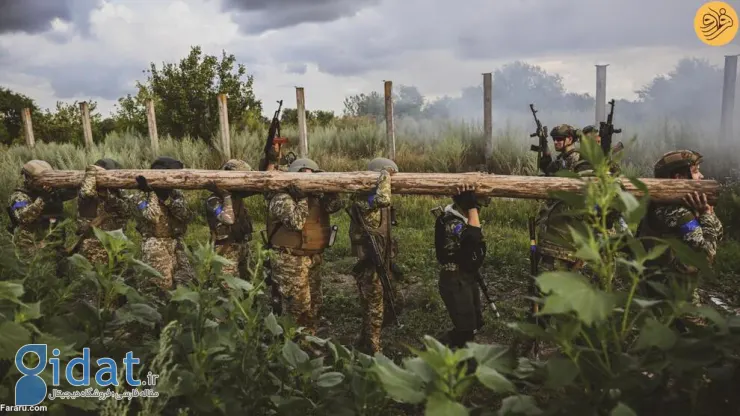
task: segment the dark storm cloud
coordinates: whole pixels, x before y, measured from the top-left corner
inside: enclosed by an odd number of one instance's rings
[[[140,67],[132,65],[117,65],[113,66],[97,63],[86,62],[82,63],[56,64],[53,68],[26,68],[26,73],[44,78],[49,80],[54,91],[55,98],[68,99],[81,96],[90,97],[99,97],[105,99],[115,100],[123,96],[128,92],[133,92],[134,79],[143,79]]]
[[[233,18],[244,32],[250,34],[257,34],[269,30],[289,27],[304,23],[330,22],[346,16],[350,16],[362,9],[378,4],[380,0],[223,0],[222,6],[225,11],[234,12]]]
[[[664,46],[668,47],[695,48],[707,47],[695,35],[693,23],[698,4],[684,0],[623,0],[619,2],[608,0],[522,0],[515,2],[476,0],[453,2],[446,0],[385,0],[368,16],[359,16],[325,25],[318,34],[312,32],[303,37],[280,37],[283,46],[275,52],[283,62],[313,62],[324,72],[336,75],[356,75],[379,68],[406,52],[440,49],[452,50],[455,56],[463,60],[482,59],[513,60],[537,56],[604,52],[627,48]],[[739,35],[733,43],[740,42]]]
[[[0,0],[0,35],[7,33],[22,32],[33,34],[47,31],[50,27],[51,21],[57,18],[74,24],[76,28],[87,34],[89,27],[89,12],[99,4],[99,0]]]

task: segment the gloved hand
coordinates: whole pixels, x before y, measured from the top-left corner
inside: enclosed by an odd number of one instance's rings
[[[471,186],[463,185],[463,187],[458,189],[459,194],[455,197],[455,201],[458,206],[464,210],[479,209],[476,196],[474,192],[475,187]]]
[[[150,192],[153,190],[149,185],[145,177],[143,176],[137,176],[136,179],[138,185],[138,189],[145,192]]]
[[[306,194],[301,190],[293,184],[292,184],[288,186],[287,191],[293,198],[297,200],[306,198]]]
[[[221,198],[223,198],[231,194],[228,191],[218,187],[215,183],[216,182],[210,181],[204,188]]]

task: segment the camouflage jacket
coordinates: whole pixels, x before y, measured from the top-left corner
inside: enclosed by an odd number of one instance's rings
[[[137,192],[133,199],[136,204],[137,229],[144,238],[152,237],[163,238],[180,238],[184,236],[187,230],[187,226],[194,216],[192,212],[188,207],[183,193],[179,190],[172,190],[169,198],[164,201],[160,200],[155,192]]]
[[[553,160],[551,155],[543,156],[540,162],[540,169],[548,176],[552,176],[557,172],[564,169],[574,171],[577,162],[581,160],[580,152],[574,146],[570,146],[558,154],[555,160]]]
[[[723,225],[714,213],[705,213],[697,217],[691,210],[684,206],[675,205],[667,206],[651,206],[647,215],[640,227],[639,235],[667,238],[673,237],[679,239],[696,251],[704,254],[710,263],[714,261],[718,244],[723,239]],[[680,270],[686,268],[669,253],[665,253],[656,263],[665,266],[671,264]]]
[[[206,214],[206,218],[210,228],[212,237],[215,242],[231,242],[236,243],[251,241],[252,227],[252,220],[244,204],[243,199],[233,195],[229,195],[222,198],[213,194],[205,201]]]
[[[382,209],[391,207],[391,176],[387,171],[382,170],[377,185],[373,193],[359,193],[355,194],[350,198],[351,208],[358,210],[362,220],[367,228],[372,232],[382,225]],[[355,224],[353,220],[350,225],[349,234],[350,240],[352,244],[353,254],[362,260],[368,254],[363,252],[366,236],[361,224]],[[379,250],[383,251],[388,235],[378,243],[383,247]],[[381,233],[385,234],[385,230],[377,230]],[[389,222],[391,217],[384,219]],[[392,255],[396,254],[392,250]],[[390,216],[389,211],[386,215]]]
[[[448,204],[444,209],[442,216],[443,227],[441,235],[436,236],[441,241],[435,241],[436,248],[438,252],[438,261],[440,256],[447,257],[451,263],[461,249],[462,233],[467,225],[468,219],[454,208],[454,204]]]
[[[288,229],[294,231],[301,231],[308,215],[308,202],[307,198],[302,198],[297,201],[289,194],[285,192],[276,192],[267,195],[268,205],[268,221],[281,223]],[[322,205],[327,213],[332,214],[340,210],[343,206],[343,201],[335,194],[324,194],[321,198]]]
[[[46,199],[43,198],[41,193],[22,187],[15,190],[10,196],[8,206],[8,214],[12,223],[16,226],[18,230],[30,232],[43,232],[50,226],[64,219],[64,210],[63,203],[76,197],[75,189],[52,190]]]
[[[132,204],[131,195],[119,189],[109,189],[97,190],[96,182],[94,175],[86,175],[78,192],[78,216],[77,220],[78,234],[82,235],[91,232],[93,226],[106,231],[110,231],[120,229],[125,229],[127,223],[132,214]]]

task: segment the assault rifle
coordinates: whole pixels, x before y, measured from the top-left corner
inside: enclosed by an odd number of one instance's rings
[[[536,233],[535,218],[530,216],[528,221],[530,241],[530,269],[531,279],[530,292],[531,296],[536,297],[538,294],[536,283],[536,279],[538,272],[538,254],[536,238]],[[539,304],[533,300],[532,303],[531,316],[534,320],[535,324],[539,326],[539,318],[536,316],[539,311]],[[539,345],[536,339],[535,340],[531,350],[536,358],[538,353]]]
[[[399,321],[395,306],[395,302],[393,294],[393,289],[391,285],[390,274],[391,267],[390,260],[391,242],[389,229],[387,230],[388,234],[387,236],[388,240],[386,244],[385,251],[386,257],[385,261],[381,256],[381,252],[377,242],[372,234],[368,230],[362,216],[359,212],[358,207],[354,206],[345,209],[352,220],[362,228],[366,237],[370,242],[372,250],[373,260],[390,307],[392,313],[397,326],[402,327]]]
[[[534,104],[530,104],[530,109],[533,115],[537,128],[535,132],[531,133],[529,137],[538,137],[539,141],[538,145],[531,145],[530,150],[538,153],[537,158],[537,169],[539,169],[540,162],[543,154],[547,153],[547,144],[548,130],[546,126],[543,126],[536,115],[537,111],[534,107]]]
[[[274,114],[269,128],[264,151],[264,157],[260,164],[259,171],[266,171],[269,159],[269,155],[273,148],[274,144],[282,145],[288,143],[288,139],[280,136],[280,122],[279,117],[283,102],[282,99],[278,101],[279,106]],[[297,157],[291,151],[286,157],[286,162],[291,163]],[[292,154],[292,161],[291,159]]]
[[[621,133],[622,129],[614,129],[613,120],[615,100],[613,99],[609,101],[610,109],[606,122],[600,122],[599,132],[599,136],[601,139],[601,146],[605,155],[609,155],[610,151],[619,149],[620,151],[623,146],[620,141],[613,150],[611,146],[613,134],[617,134]]]

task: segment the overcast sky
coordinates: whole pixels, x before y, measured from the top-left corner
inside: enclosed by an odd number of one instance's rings
[[[341,111],[346,95],[382,89],[382,80],[393,80],[395,84],[416,85],[425,96],[458,95],[460,88],[481,83],[482,75],[514,60],[524,60],[562,75],[568,91],[593,93],[595,86],[595,64],[608,63],[608,97],[634,99],[634,91],[660,73],[667,73],[681,57],[699,57],[721,66],[726,54],[740,54],[740,34],[726,47],[711,47],[698,40],[693,29],[694,14],[703,1],[685,0],[227,0],[0,0],[0,85],[33,97],[42,107],[52,107],[56,101],[95,99],[106,116],[119,96],[135,92],[134,86],[149,62],[176,61],[187,54],[191,45],[201,45],[206,53],[219,54],[222,49],[234,54],[255,77],[254,91],[263,102],[266,114],[272,114],[277,99],[284,99],[287,107],[295,107],[295,86],[305,87],[307,108]],[[740,12],[740,0],[727,1]]]

